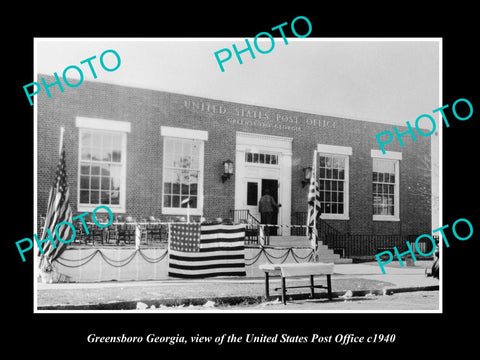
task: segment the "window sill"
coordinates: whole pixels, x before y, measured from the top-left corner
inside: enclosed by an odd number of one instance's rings
[[[93,212],[93,210],[100,206],[107,206],[112,212],[113,213],[125,213],[126,211],[124,206],[115,205],[101,204],[95,205],[77,204],[77,211],[80,212]],[[106,213],[106,210],[102,208],[98,210],[98,213]]]
[[[323,214],[319,217],[323,220],[349,220],[349,215],[328,214]]]
[[[186,216],[187,214],[188,209],[186,208],[162,208],[162,214],[167,215],[181,215]],[[189,215],[199,216],[203,216],[203,211],[200,209],[191,209],[193,208],[189,209]]]
[[[378,215],[374,215],[373,217],[373,221],[396,221],[394,222],[400,221],[399,217],[391,216]]]

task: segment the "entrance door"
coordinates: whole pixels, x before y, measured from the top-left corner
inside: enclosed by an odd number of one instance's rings
[[[245,182],[246,194],[246,207],[249,211],[251,215],[260,221],[260,215],[258,207],[258,202],[261,196],[261,179],[245,179],[246,183]]]
[[[258,207],[259,201],[261,197],[265,192],[267,188],[269,193],[274,199],[278,204],[278,180],[274,179],[257,179],[249,178],[245,179],[246,183],[246,207],[255,218],[260,221],[261,218]],[[272,224],[278,224],[278,211],[273,217]]]
[[[278,204],[278,180],[272,179],[263,179],[261,180],[262,196],[266,193],[266,190],[272,196],[277,204]],[[279,211],[277,210],[274,214],[271,223],[275,225],[278,224],[278,215]],[[275,227],[271,227],[270,230],[270,235],[277,235],[277,228]]]

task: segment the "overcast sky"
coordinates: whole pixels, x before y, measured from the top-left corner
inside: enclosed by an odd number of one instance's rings
[[[440,45],[437,39],[416,40],[410,39],[367,39],[360,40],[347,39],[289,38],[287,46],[281,37],[277,39],[273,50],[267,54],[260,54],[254,49],[256,58],[252,59],[248,52],[242,54],[243,64],[239,64],[235,56],[223,64],[226,72],[221,72],[213,53],[224,48],[231,49],[234,42],[240,50],[245,47],[245,38],[217,39],[67,39],[40,39],[36,39],[37,73],[51,75],[56,72],[61,76],[64,68],[70,65],[77,65],[84,70],[85,80],[89,80],[199,96],[210,98],[271,107],[404,125],[407,120],[413,122],[420,114],[429,113],[441,105],[439,94],[439,57]],[[101,69],[98,58],[106,49],[114,49],[121,56],[121,65],[116,71],[108,72]],[[80,61],[95,55],[97,59],[93,61],[98,77],[94,80],[87,64],[80,65]],[[268,49],[270,42],[267,38],[265,43],[260,43],[261,49]],[[115,65],[113,54],[108,54],[105,59]],[[67,74],[73,78],[77,71],[71,70]]]

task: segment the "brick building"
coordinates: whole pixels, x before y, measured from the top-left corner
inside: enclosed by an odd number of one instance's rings
[[[421,234],[431,231],[431,192],[430,137],[419,137],[414,143],[410,136],[404,136],[404,148],[396,142],[389,144],[387,155],[382,155],[374,134],[391,129],[391,125],[236,103],[172,93],[86,81],[76,88],[65,87],[62,94],[57,86],[50,88],[51,99],[42,92],[37,96],[37,186],[38,214],[45,214],[49,188],[53,181],[58,158],[60,127],[65,127],[64,139],[72,208],[75,214],[90,211],[101,204],[108,205],[116,215],[130,215],[137,219],[153,216],[164,220],[186,215],[187,210],[181,201],[190,198],[190,216],[231,217],[231,210],[249,209],[254,216],[258,216],[258,199],[267,187],[282,205],[277,218],[278,223],[286,225],[297,222],[306,211],[308,185],[303,186],[304,168],[311,166],[313,149],[319,150],[318,171],[325,222],[342,232],[354,234]],[[226,160],[232,160],[234,173],[229,179],[222,179],[224,164]],[[55,81],[53,77],[38,75],[51,84]]]

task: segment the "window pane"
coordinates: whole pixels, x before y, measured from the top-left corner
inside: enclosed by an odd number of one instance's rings
[[[344,183],[343,181],[339,181],[338,184],[338,189],[339,191],[343,191],[344,189]]]
[[[190,205],[188,205],[188,201],[186,201],[190,198],[187,196],[181,196],[181,206],[182,208],[186,208]]]
[[[265,155],[263,154],[259,154],[259,163],[260,163],[264,164],[265,162]]]
[[[342,180],[343,180],[345,175],[344,174],[345,171],[342,169],[340,169],[338,175],[339,173],[338,178]]]
[[[99,187],[99,181],[100,183],[99,178],[101,177],[97,176],[91,176],[90,188],[93,189],[97,189],[98,191]]]
[[[81,146],[84,147],[90,147],[91,145],[91,133],[87,131],[82,131],[81,140]]]
[[[247,153],[246,154],[247,158],[247,162],[252,162],[253,160],[253,154],[249,152]]]
[[[325,162],[326,164],[325,158],[324,156],[320,156],[319,159],[319,166],[324,168],[325,166]]]
[[[108,165],[102,165],[100,168],[100,174],[104,176],[109,176],[110,174],[110,166]]]
[[[338,169],[338,158],[336,157],[332,157],[332,167]]]
[[[190,156],[192,152],[192,142],[188,141],[185,141],[183,144],[183,154],[186,156]]]
[[[92,166],[91,169],[91,174],[94,175],[99,175],[100,173],[100,167],[98,166]]]
[[[95,161],[101,161],[102,159],[102,152],[100,147],[93,147],[91,148],[92,160]]]
[[[337,214],[338,213],[337,210],[337,205],[336,203],[332,203],[332,210],[331,210],[333,214]]]
[[[176,140],[173,145],[174,152],[178,155],[180,155],[181,157],[182,151],[182,144],[181,140]]]
[[[82,147],[81,154],[81,159],[84,160],[91,160],[91,152],[89,147]]]
[[[332,161],[331,157],[325,157],[325,167],[330,168],[332,167]]]
[[[102,153],[102,161],[106,161],[108,162],[112,161],[112,153],[110,149],[107,149],[103,148]]]
[[[112,183],[111,188],[112,189],[114,189],[119,190],[120,188],[121,171],[121,167],[116,165],[112,165],[110,168],[110,178]]]
[[[180,196],[174,195],[172,197],[172,205],[171,207],[175,208],[179,208],[180,206]]]
[[[258,197],[258,183],[254,182],[247,182],[247,205],[251,206],[255,206],[257,205]]]
[[[278,164],[278,155],[272,155],[271,162],[271,164]]]
[[[110,204],[109,193],[108,191],[101,191],[101,204]]]
[[[165,137],[164,150],[165,148],[165,153],[173,153],[174,151],[174,144],[172,139],[166,138]]]
[[[270,154],[266,154],[265,157],[265,162],[266,164],[270,164],[271,157]]]
[[[81,174],[88,175],[90,174],[90,166],[88,165],[83,165],[82,163],[81,168]]]
[[[118,150],[113,150],[112,153],[112,162],[121,162],[121,152]]]
[[[193,208],[197,208],[197,197],[195,196],[191,196],[190,207]]]
[[[324,168],[320,168],[319,173],[319,177],[321,178],[325,178],[325,170]]]
[[[171,173],[169,172],[171,171],[166,169],[164,175],[164,194],[171,194],[172,192]]]
[[[171,207],[171,196],[169,195],[164,195],[164,201],[163,206],[166,207]]]
[[[259,155],[258,153],[254,153],[253,156],[253,161],[254,163],[258,163],[259,159]]]
[[[111,200],[110,200],[112,205],[119,205],[120,203],[120,192],[117,190],[112,190],[114,191],[110,191],[110,196]]]
[[[181,186],[181,194],[184,195],[189,195],[189,185],[187,184],[182,183]]]
[[[80,203],[84,204],[88,204],[89,202],[89,191],[87,190],[81,190],[80,193]]]
[[[101,189],[104,190],[109,190],[110,184],[110,178],[108,177],[101,177]]]
[[[90,187],[89,186],[90,179],[89,176],[81,176],[80,179],[80,189],[87,189],[87,191]]]
[[[93,204],[98,204],[99,202],[99,191],[91,191],[90,195],[91,195],[90,199],[90,203]]]

